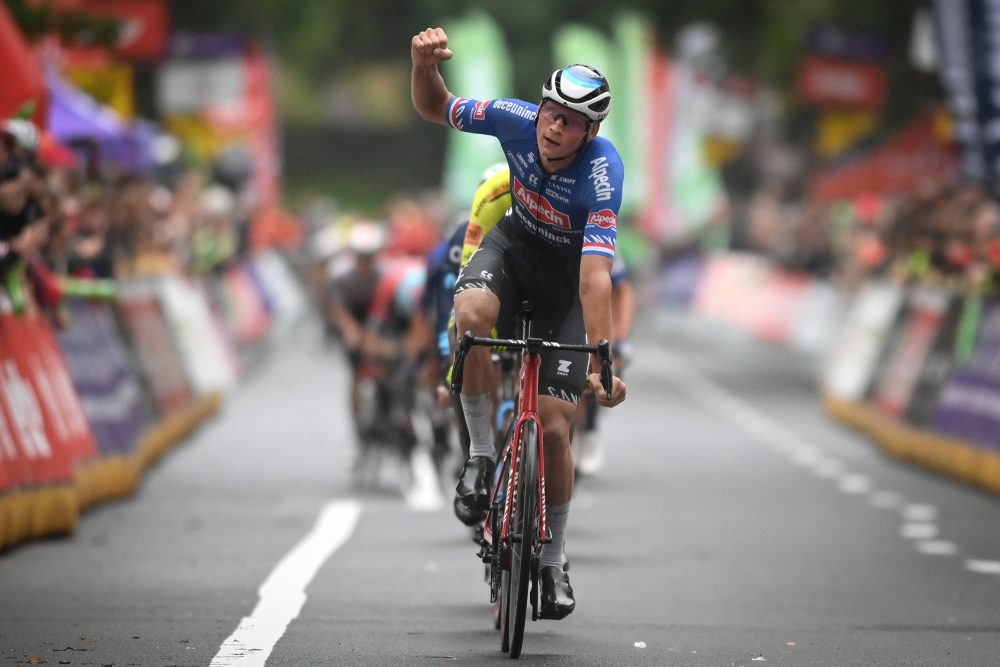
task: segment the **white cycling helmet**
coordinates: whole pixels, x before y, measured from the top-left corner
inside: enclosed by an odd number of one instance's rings
[[[586,65],[574,64],[555,71],[544,84],[542,90],[542,100],[549,99],[583,114],[592,122],[600,122],[609,114],[611,102],[610,88],[606,78],[597,70]]]
[[[479,179],[479,185],[481,185],[497,174],[501,172],[509,170],[509,165],[505,162],[497,162],[486,168]]]
[[[40,134],[38,129],[32,121],[17,118],[7,119],[2,129],[12,137],[18,146],[27,151],[33,154],[37,152],[40,144]]]
[[[385,237],[381,226],[373,222],[363,221],[359,221],[354,223],[350,231],[348,242],[348,246],[355,255],[360,255],[369,256],[377,254],[385,245]]]

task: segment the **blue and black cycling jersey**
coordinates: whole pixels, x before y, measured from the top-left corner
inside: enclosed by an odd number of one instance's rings
[[[449,102],[447,120],[452,127],[464,131],[495,136],[500,142],[511,171],[512,208],[505,221],[513,224],[514,232],[529,243],[543,246],[562,256],[597,255],[613,258],[615,254],[617,217],[622,200],[623,170],[621,159],[611,142],[599,136],[586,144],[565,169],[546,174],[539,161],[535,129],[537,105],[517,99],[478,100],[456,97]]]
[[[448,330],[453,306],[455,285],[460,268],[462,250],[468,222],[458,225],[450,237],[442,241],[432,250],[427,259],[427,279],[422,306],[424,311],[433,314],[435,332],[438,351],[441,358],[450,358],[449,334]]]

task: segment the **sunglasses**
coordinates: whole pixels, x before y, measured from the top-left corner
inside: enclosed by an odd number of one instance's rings
[[[580,114],[565,109],[556,104],[547,102],[542,105],[539,112],[542,119],[547,122],[552,123],[562,120],[563,124],[565,128],[580,132],[585,132],[589,130],[590,125],[589,120],[584,117]]]

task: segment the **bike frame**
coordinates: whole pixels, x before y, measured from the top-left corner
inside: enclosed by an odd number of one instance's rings
[[[537,409],[538,397],[538,381],[540,364],[541,340],[528,338],[527,348],[523,356],[519,386],[518,414],[512,435],[506,446],[510,449],[510,472],[507,479],[506,498],[515,500],[519,481],[518,477],[520,468],[521,443],[525,422],[532,421],[536,422],[538,437],[538,496],[539,517],[538,534],[539,541],[543,543],[547,542],[547,514],[545,504],[546,494],[544,462],[544,433]],[[509,526],[513,503],[505,501],[500,538],[504,544],[509,543],[510,531]],[[500,486],[494,488],[490,502],[491,512]],[[491,524],[487,515],[486,527]]]
[[[509,527],[512,503],[506,501],[517,488],[521,450],[521,437],[526,423],[530,420],[536,422],[538,435],[539,507],[538,537],[541,543],[547,543],[547,519],[544,462],[544,434],[538,410],[538,385],[542,348],[556,348],[572,351],[580,351],[598,354],[602,364],[601,377],[605,390],[610,397],[612,375],[609,343],[604,339],[596,345],[559,344],[529,337],[519,340],[487,338],[478,338],[467,332],[460,340],[455,362],[452,383],[452,391],[459,392],[462,384],[464,358],[471,346],[476,345],[522,348],[523,352],[517,402],[517,416],[512,434],[501,454],[501,462],[510,454],[510,469],[505,491],[504,513],[501,524],[501,544],[510,545],[510,532]],[[484,537],[487,542],[492,541],[493,535],[491,518],[500,488],[498,484],[491,492],[490,507],[484,526]],[[521,332],[524,336],[530,332],[530,319]]]
[[[460,392],[463,382],[465,356],[473,345],[522,350],[519,389],[516,399],[516,418],[500,458],[500,470],[507,465],[507,479],[504,485],[503,514],[498,526],[496,513],[501,485],[496,483],[492,491],[483,527],[480,558],[490,565],[491,601],[496,602],[498,592],[503,596],[503,584],[498,585],[497,574],[508,575],[512,572],[513,544],[528,545],[531,563],[528,572],[530,587],[525,603],[530,599],[532,608],[531,620],[536,620],[539,609],[537,597],[537,545],[552,541],[548,537],[544,456],[544,434],[538,408],[538,386],[542,350],[547,348],[596,354],[601,362],[601,384],[610,399],[613,378],[609,343],[603,339],[595,345],[581,344],[563,344],[530,337],[530,306],[526,304],[522,307],[521,340],[476,337],[468,331],[463,334],[456,349],[451,386],[453,392]],[[522,444],[526,426],[533,421],[537,435],[537,484],[536,498],[537,534],[515,536],[511,531],[515,504],[520,496]],[[518,612],[519,620],[512,639],[511,657],[519,657],[524,614]],[[504,633],[501,644],[502,650],[507,651],[508,634]],[[501,601],[501,611],[511,601]],[[502,612],[499,627],[505,628]]]

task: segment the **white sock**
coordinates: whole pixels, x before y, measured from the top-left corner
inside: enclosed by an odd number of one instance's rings
[[[542,545],[539,557],[539,567],[556,566],[562,569],[565,561],[564,547],[566,526],[568,518],[570,502],[558,505],[547,504],[547,524],[552,536],[551,542]]]
[[[485,456],[494,461],[496,456],[491,425],[492,413],[492,401],[489,392],[481,395],[471,396],[461,393],[461,402],[467,426],[470,436],[470,457],[477,456]]]

